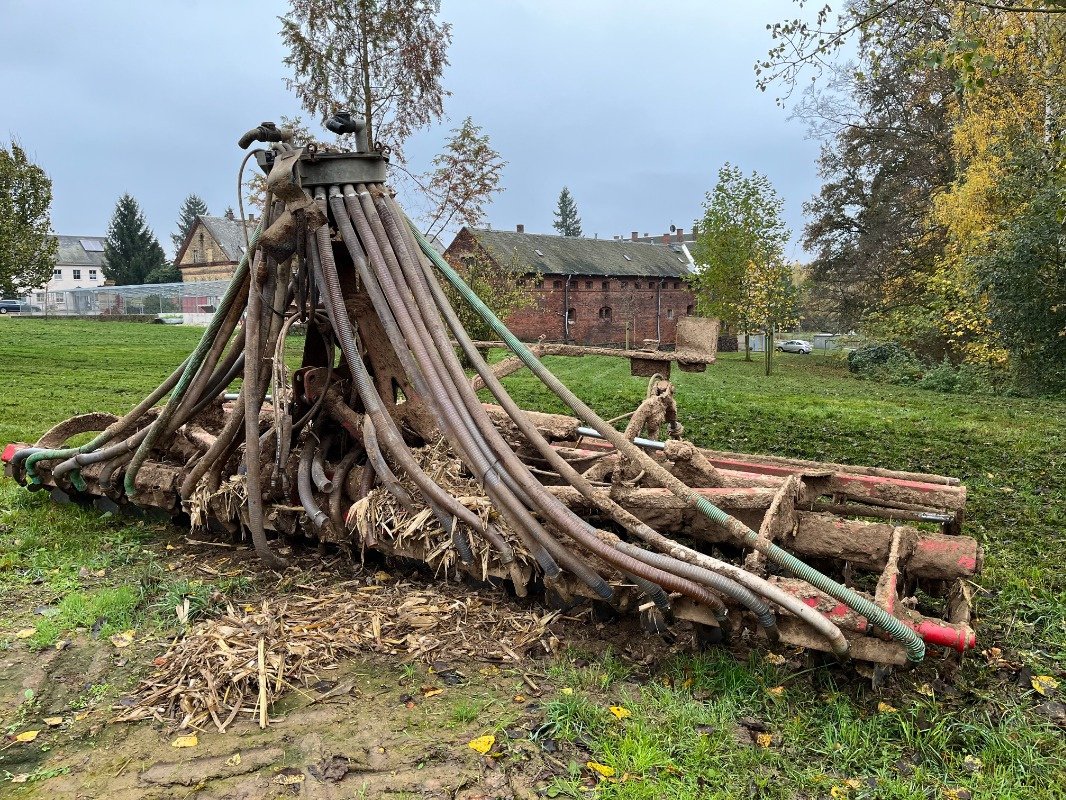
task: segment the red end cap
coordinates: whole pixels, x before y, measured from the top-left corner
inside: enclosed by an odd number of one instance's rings
[[[9,443],[4,448],[0,459],[5,463],[9,463],[18,451],[29,447],[29,445],[22,443]]]

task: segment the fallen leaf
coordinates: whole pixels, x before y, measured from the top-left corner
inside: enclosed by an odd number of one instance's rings
[[[785,689],[783,685],[778,686],[774,687],[767,690],[767,693],[775,697],[780,697],[784,694]]]
[[[112,635],[110,638],[111,643],[117,648],[124,648],[130,645],[133,641],[135,633],[135,630],[131,629],[121,633]]]
[[[855,778],[850,778],[845,780],[846,786],[850,788],[856,790],[862,787],[862,782]]]
[[[30,775],[29,773],[21,773],[13,776],[9,781],[13,784],[20,784],[27,783],[29,779]]]
[[[177,748],[188,748],[197,746],[198,742],[198,738],[196,734],[187,735],[178,737],[173,741],[171,742],[171,746]]]
[[[63,717],[56,716],[52,717],[43,718],[43,720],[48,726],[53,727],[60,726],[63,722]]]
[[[1046,696],[1058,688],[1059,683],[1054,677],[1045,675],[1033,676],[1031,679],[1031,684],[1034,690],[1042,696]]]
[[[374,575],[375,579],[381,582],[392,580],[392,575],[384,571],[377,571]]]
[[[915,690],[920,694],[924,696],[930,697],[934,697],[935,693],[932,687],[928,683],[924,683]]]
[[[835,800],[844,800],[849,797],[850,791],[847,787],[841,786],[833,786],[830,790],[830,796]]]
[[[24,639],[29,638],[36,633],[36,628],[25,628],[27,629],[22,629],[16,632],[15,636],[19,639]]]
[[[524,703],[526,699],[524,695],[518,694],[513,697],[513,702],[518,703]]]
[[[485,735],[476,738],[468,742],[468,746],[480,754],[485,755],[491,750],[495,743],[495,735]]]
[[[81,721],[87,718],[90,712],[77,712],[74,717],[75,721]]]
[[[785,664],[786,660],[784,656],[774,653],[766,653],[765,660],[769,663],[776,666],[780,666]]]
[[[896,713],[898,709],[886,702],[882,701],[878,703],[878,711],[881,713]]]
[[[756,735],[756,742],[760,748],[769,748],[773,738],[771,733],[761,733]]]
[[[285,768],[274,777],[274,783],[280,785],[287,786],[296,785],[304,782],[306,776],[300,771],[295,768]]]
[[[609,710],[616,718],[620,720],[631,716],[631,712],[627,708],[620,706],[610,706]]]
[[[226,760],[226,765],[231,766],[237,766],[241,764],[241,754],[238,752]]]
[[[40,732],[39,730],[29,730],[15,735],[15,741],[24,743],[26,742],[30,742],[36,739]]]
[[[423,696],[426,698],[430,698],[441,694],[445,691],[440,688],[430,688],[423,691]]]
[[[964,759],[964,767],[970,772],[977,772],[981,770],[983,766],[983,761],[978,757],[971,755],[966,755]]]
[[[566,687],[561,690],[561,694],[568,695],[572,695],[574,691],[571,687]]]
[[[594,771],[604,778],[612,778],[615,774],[615,769],[607,765],[601,764],[597,762],[588,761],[585,766]]]

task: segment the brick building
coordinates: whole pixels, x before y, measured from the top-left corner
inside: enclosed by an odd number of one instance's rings
[[[245,251],[245,238],[239,220],[228,217],[217,217],[200,215],[176,255],[175,262],[179,269],[182,281],[186,283],[208,281],[229,280]],[[257,220],[251,216],[247,221],[249,239],[257,224]]]
[[[444,254],[456,261],[468,258],[484,258],[500,269],[517,270],[528,276],[530,291],[535,292],[536,306],[514,312],[505,322],[518,337],[531,342],[543,336],[549,341],[563,341],[585,345],[642,345],[647,341],[671,346],[675,342],[677,318],[693,313],[694,299],[683,280],[693,266],[681,232],[662,236],[656,244],[622,239],[595,239],[526,233],[520,224],[515,232],[463,227]]]

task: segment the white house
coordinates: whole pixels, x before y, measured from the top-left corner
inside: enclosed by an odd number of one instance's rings
[[[36,305],[44,305],[46,298],[49,306],[56,306],[62,309],[67,303],[67,292],[74,289],[101,287],[106,283],[103,271],[104,262],[104,237],[85,236],[67,236],[61,235],[55,237],[58,242],[57,260],[51,277],[45,286],[37,288],[27,295]]]

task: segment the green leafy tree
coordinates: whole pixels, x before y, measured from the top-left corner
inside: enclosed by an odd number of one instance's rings
[[[703,218],[696,221],[697,237],[693,255],[697,270],[687,279],[696,298],[698,314],[717,317],[747,334],[766,321],[765,309],[759,298],[783,262],[783,252],[790,235],[782,216],[783,202],[766,176],[754,172],[749,176],[728,162],[719,170],[716,186],[705,198]],[[746,348],[746,359],[750,361],[750,349]]]
[[[794,269],[781,258],[777,257],[763,263],[749,262],[745,277],[746,291],[747,317],[764,331],[764,352],[765,374],[771,375],[775,333],[779,330],[789,328],[798,322],[797,312],[799,291],[794,279]]]
[[[564,186],[559,196],[557,206],[554,214],[555,220],[552,226],[563,236],[582,237],[581,221],[578,215],[576,203],[568,188]]]
[[[442,118],[443,99],[448,94],[440,83],[451,38],[451,26],[438,20],[439,0],[290,0],[290,11],[282,18],[281,40],[289,52],[283,62],[292,69],[293,77],[286,84],[294,89],[305,111],[321,120],[340,109],[363,114],[369,145],[387,144],[400,161],[404,144],[413,132]]]
[[[1038,147],[1019,153],[998,188],[1006,204],[1025,207],[1027,213],[1002,218],[970,265],[978,276],[975,292],[987,298],[987,313],[998,341],[1009,352],[1018,383],[1036,391],[1063,391],[1066,387],[1066,231],[1061,220],[1061,198],[1066,182],[1047,167],[1047,156]]]
[[[457,257],[449,257],[449,263],[498,318],[504,319],[517,310],[534,306],[536,302],[529,286],[536,276],[528,273],[528,267],[520,262],[517,253],[513,254],[509,263],[501,269],[492,259],[488,258],[479,250]],[[489,326],[457,292],[450,284],[445,283],[444,288],[459,319],[474,340],[492,339],[494,333]]]
[[[30,289],[42,286],[50,279],[56,259],[57,241],[50,233],[50,207],[52,196],[52,183],[42,168],[30,162],[24,150],[13,140],[7,148],[0,147],[0,296],[14,297]]]
[[[147,224],[136,200],[130,194],[124,194],[117,203],[110,224],[104,247],[105,266],[104,275],[117,285],[137,285],[160,282],[159,278],[170,279],[178,271],[167,259],[161,246]]]
[[[437,201],[425,232],[426,237],[438,236],[459,226],[476,226],[484,220],[486,206],[494,195],[501,191],[500,182],[505,162],[500,155],[491,145],[488,134],[482,134],[482,128],[474,124],[468,116],[459,128],[454,129],[444,151],[433,159],[434,169],[428,179],[428,189]]]
[[[195,194],[189,194],[180,208],[177,231],[171,237],[174,246],[175,254],[180,249],[189,233],[196,224],[198,215],[209,215],[208,206],[204,200]]]

